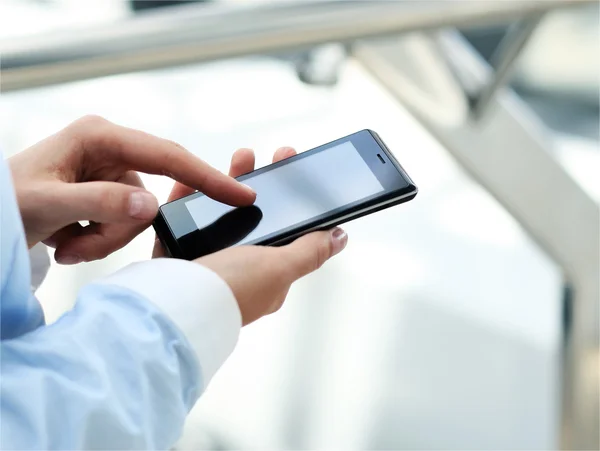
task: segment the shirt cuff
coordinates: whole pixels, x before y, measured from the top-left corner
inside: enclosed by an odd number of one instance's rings
[[[210,380],[232,352],[237,342],[242,323],[241,315],[238,305],[230,288],[217,274],[197,263],[176,259],[161,258],[132,264],[103,279],[97,283],[121,286],[138,293],[148,299],[168,316],[184,334],[197,356],[200,364],[204,388]]]

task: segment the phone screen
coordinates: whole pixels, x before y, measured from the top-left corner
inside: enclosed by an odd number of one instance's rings
[[[300,224],[354,202],[364,199],[384,191],[384,187],[373,173],[361,155],[349,140],[343,143],[289,163],[244,179],[243,182],[254,189],[258,195],[253,207],[235,208],[215,201],[206,196],[195,197],[184,204],[199,231],[206,230],[205,239],[211,241],[215,247],[223,247],[227,245],[251,243],[284,229]],[[187,233],[192,231],[180,231]]]

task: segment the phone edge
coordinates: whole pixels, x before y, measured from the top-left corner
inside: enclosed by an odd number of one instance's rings
[[[382,148],[390,160],[399,171],[409,184],[410,186],[414,187],[415,193],[415,197],[418,193],[419,189],[407,172],[394,155],[389,148],[385,143],[378,133],[373,130],[369,129],[365,129],[375,140],[380,147]]]
[[[377,204],[372,205],[363,209],[335,219],[329,222],[303,230],[281,240],[274,242],[262,242],[253,243],[254,245],[273,246],[281,246],[290,243],[304,235],[318,231],[329,230],[340,225],[370,214],[407,202],[415,198],[417,194],[416,186],[413,185],[415,190],[393,199]]]

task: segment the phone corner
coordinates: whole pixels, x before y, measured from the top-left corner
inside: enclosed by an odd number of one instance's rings
[[[168,228],[166,221],[163,215],[160,206],[157,213],[151,224],[155,231],[158,235],[162,235],[166,228]]]
[[[408,186],[407,185],[407,189],[412,195],[412,197],[414,197],[419,193],[419,189],[415,182],[412,179],[405,171],[403,171],[403,175],[404,179]]]
[[[412,195],[413,199],[414,198],[418,195],[419,191],[419,189],[416,184],[415,185],[412,181],[409,185],[410,188],[413,194]]]
[[[375,131],[374,130],[369,128],[366,128],[358,132],[361,133],[367,133],[374,137],[375,138],[380,139],[379,134]]]

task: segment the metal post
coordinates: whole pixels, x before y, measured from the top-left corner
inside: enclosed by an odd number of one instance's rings
[[[422,35],[412,36],[410,40],[388,39],[361,43],[355,46],[355,55],[368,71],[392,93],[442,143],[461,165],[505,207],[547,254],[563,268],[566,280],[573,288],[571,324],[564,348],[563,408],[561,414],[561,447],[566,450],[581,449],[599,449],[599,375],[598,360],[600,275],[600,211],[597,203],[581,188],[552,156],[544,127],[518,98],[509,91],[498,92],[491,100],[487,120],[481,123],[470,119],[467,96],[463,91],[476,92],[488,83],[491,77],[489,68],[457,34],[443,32],[434,38]],[[425,102],[410,75],[425,69],[417,61],[423,58],[432,61],[447,61],[453,68],[439,64],[424,70],[436,72],[438,91],[448,91],[438,97],[438,103]],[[410,47],[416,42],[420,44],[415,48]],[[418,76],[427,77],[422,71]]]
[[[475,119],[481,119],[496,92],[506,81],[517,58],[536,29],[544,15],[539,13],[533,17],[527,17],[520,20],[509,29],[508,33],[501,42],[498,49],[494,53],[492,57],[491,65],[494,70],[494,76],[473,101],[472,106],[472,114]]]

